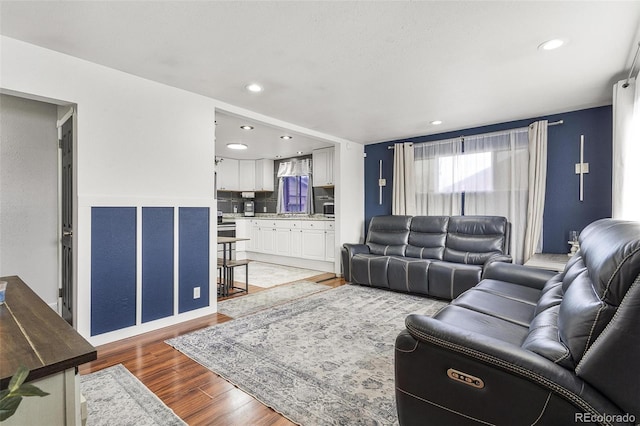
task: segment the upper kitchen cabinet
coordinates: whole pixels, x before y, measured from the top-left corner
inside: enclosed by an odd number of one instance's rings
[[[216,167],[216,184],[218,190],[227,191],[241,191],[239,177],[239,160],[227,158],[221,158]]]
[[[256,190],[256,161],[252,160],[239,160],[239,189],[242,191],[252,191]]]
[[[251,160],[239,160],[227,158],[223,158],[216,166],[217,178],[217,190],[226,191],[274,191],[274,161],[269,159]]]
[[[314,150],[312,154],[313,160],[313,187],[319,187],[334,186],[334,147],[327,148]]]
[[[274,191],[274,161],[269,159],[261,159],[255,161],[255,191]]]

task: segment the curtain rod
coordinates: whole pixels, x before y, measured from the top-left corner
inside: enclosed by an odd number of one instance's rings
[[[548,126],[553,126],[560,125],[564,123],[563,120],[559,120],[554,122],[548,123]],[[394,149],[394,145],[392,145],[387,147],[388,150],[392,150]],[[514,130],[512,129],[504,129],[507,130]],[[436,141],[432,141],[430,142],[435,142]],[[429,142],[425,142],[428,143],[430,143]]]
[[[637,47],[636,53],[633,60],[628,76],[625,83],[624,83],[622,87],[626,89],[629,85],[629,81],[633,72],[640,50],[640,41],[638,44],[638,49]]]

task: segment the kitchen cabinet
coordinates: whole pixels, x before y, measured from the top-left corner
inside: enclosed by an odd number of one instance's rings
[[[254,172],[255,178],[255,191],[274,191],[274,161],[269,159],[261,159],[255,161],[255,168]]]
[[[217,180],[216,184],[217,190],[228,191],[274,191],[274,165],[273,160],[266,159],[254,160],[239,160],[228,158],[223,158],[216,166],[216,174]]]
[[[254,160],[239,160],[239,190],[244,191],[252,191],[256,190],[256,168]]]
[[[319,221],[302,222],[302,258],[325,261],[325,231],[323,222]]]
[[[216,180],[217,190],[226,191],[236,191],[240,190],[239,179],[239,160],[227,158],[223,158],[216,166]]]
[[[326,224],[325,233],[325,261],[335,261],[335,249],[336,251],[335,242],[335,222],[330,222]]]
[[[334,186],[334,147],[315,150],[312,152],[313,166],[313,187],[319,187]]]
[[[248,235],[250,239],[245,246],[239,246],[250,252],[259,253],[263,255],[270,255],[327,262],[333,262],[335,258],[335,221],[321,220],[267,219],[238,219],[236,223],[236,231],[238,236]]]

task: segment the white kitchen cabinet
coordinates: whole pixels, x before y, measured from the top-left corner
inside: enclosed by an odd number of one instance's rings
[[[325,229],[325,261],[335,261],[335,253],[336,249],[335,244],[335,231],[334,227],[335,223],[333,222],[327,222]]]
[[[290,256],[291,250],[291,230],[288,228],[281,227],[275,229],[275,254],[282,256]]]
[[[251,238],[251,220],[240,219],[235,221],[235,225],[236,229],[235,233],[236,237],[243,238],[250,238],[246,241],[238,241],[236,244],[236,251],[239,252],[250,250]]]
[[[324,222],[320,221],[302,221],[302,258],[325,261],[325,235]]]
[[[239,160],[239,190],[244,191],[252,191],[256,190],[256,162],[253,160]]]
[[[302,230],[299,222],[292,222],[290,230],[290,256],[295,257],[302,257]]]
[[[255,161],[255,168],[254,172],[255,178],[255,191],[274,191],[274,164],[273,160],[267,159],[261,159]]]
[[[312,152],[313,164],[313,187],[334,186],[334,147],[315,150]]]
[[[262,252],[261,234],[260,229],[259,220],[251,220],[251,233],[250,240],[248,246],[249,246],[249,250],[257,252]]]
[[[217,190],[226,191],[239,191],[239,160],[227,158],[223,158],[216,166],[216,182]]]

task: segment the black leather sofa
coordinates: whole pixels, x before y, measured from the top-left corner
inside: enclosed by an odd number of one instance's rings
[[[344,244],[341,253],[344,278],[347,282],[448,299],[452,299],[477,284],[480,280],[483,270],[488,264],[496,261],[511,262],[509,251],[509,237],[510,225],[504,217],[486,216],[377,216],[371,219],[365,244]]]
[[[397,409],[401,425],[435,425],[496,424],[501,425],[634,424],[640,421],[640,223],[604,219],[586,226],[580,237],[580,250],[568,263],[564,272],[557,274],[513,264],[493,263],[486,269],[483,279],[477,286],[458,297],[433,317],[411,315],[406,318],[406,330],[400,333],[395,343],[395,372]]]

